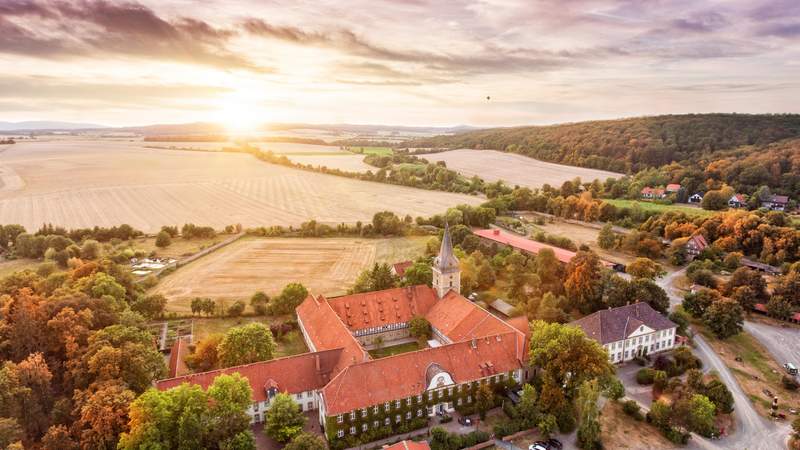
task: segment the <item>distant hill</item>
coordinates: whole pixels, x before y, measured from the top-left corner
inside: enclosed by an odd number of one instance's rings
[[[80,123],[53,121],[34,121],[12,122],[4,122],[0,121],[0,131],[31,131],[54,130],[68,130],[91,129],[101,129],[106,128],[105,126],[91,123]]]
[[[701,161],[718,151],[751,145],[750,151],[757,151],[760,146],[789,138],[800,137],[800,114],[755,115],[741,114],[684,114],[573,123],[548,126],[532,126],[508,128],[495,128],[407,141],[402,146],[415,147],[490,149],[517,153],[547,161],[620,172],[634,173],[649,167],[659,167],[674,161]]]

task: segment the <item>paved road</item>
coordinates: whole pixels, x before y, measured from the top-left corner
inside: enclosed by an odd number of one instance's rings
[[[792,362],[797,366],[800,362],[800,329],[793,327],[785,326],[787,327],[774,326],[757,322],[745,321],[744,326],[744,330],[756,338],[772,355],[774,359],[782,365],[787,362]]]
[[[786,443],[790,430],[787,424],[777,424],[760,416],[726,365],[706,342],[700,334],[693,336],[696,347],[695,352],[703,362],[705,371],[715,370],[720,378],[729,388],[734,398],[735,406],[736,432],[720,441],[710,441],[693,434],[692,447],[706,449],[727,449],[732,448],[754,450],[769,450],[786,448]],[[672,309],[682,302],[682,295],[674,286],[674,280],[683,275],[684,269],[669,273],[657,282],[666,291],[670,299]]]

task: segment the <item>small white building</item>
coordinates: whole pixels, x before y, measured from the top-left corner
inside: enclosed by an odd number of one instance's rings
[[[587,336],[599,342],[608,351],[610,362],[619,363],[631,360],[638,356],[656,353],[675,348],[677,325],[655,310],[649,304],[642,302],[629,305],[600,311],[570,323],[583,329]]]

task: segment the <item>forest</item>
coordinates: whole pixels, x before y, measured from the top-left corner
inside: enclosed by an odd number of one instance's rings
[[[445,149],[463,148],[500,150],[524,155],[547,161],[634,174],[650,168],[668,168],[671,178],[666,182],[681,183],[685,176],[692,176],[694,188],[706,190],[722,182],[750,195],[757,186],[768,185],[774,192],[796,197],[800,190],[800,138],[800,115],[688,114],[586,122],[546,126],[498,128],[403,142],[403,147]],[[712,186],[704,189],[701,183],[711,181]]]

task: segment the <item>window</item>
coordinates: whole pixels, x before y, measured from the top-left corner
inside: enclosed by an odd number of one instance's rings
[[[257,412],[258,410],[259,412],[259,403],[257,402],[256,401],[253,405],[253,410]]]
[[[379,428],[380,426],[380,422],[376,420],[376,421],[373,422],[373,427],[375,428]]]
[[[342,416],[341,414],[337,416],[337,423],[342,423],[343,421],[343,414]]]
[[[388,417],[386,417],[384,421],[384,423],[386,426],[390,425],[391,421],[390,423],[390,418]]]
[[[307,405],[307,410],[310,410],[314,409],[313,406],[313,402],[308,402]]]
[[[418,396],[417,394],[416,400],[417,398],[417,403],[421,403],[422,401],[422,396],[420,393]]]
[[[337,433],[337,437],[342,438],[344,435],[344,430],[339,429]]]
[[[298,393],[297,395],[296,393],[296,399],[300,400],[301,398],[302,400],[302,393]]]
[[[375,405],[373,408],[373,412],[374,414],[378,414],[379,412],[379,406]]]
[[[429,391],[428,394],[428,400],[432,400],[433,398],[433,391]]]
[[[362,408],[361,411],[361,417],[366,417],[367,415],[367,410],[366,408]]]
[[[357,434],[356,433],[356,428],[355,426],[351,426],[350,430],[350,434],[353,435]]]
[[[457,405],[461,406],[463,404],[463,400],[462,398],[458,398],[457,403]]]
[[[505,374],[500,374],[499,376],[499,380],[502,381],[504,380],[505,376]]]
[[[395,420],[396,423],[400,423],[402,418],[400,414],[396,415]]]
[[[362,432],[366,432],[368,429],[368,425],[367,423],[363,423],[362,426]]]
[[[628,358],[629,352],[627,349],[624,354],[625,354],[625,358]]]
[[[442,390],[437,390],[439,391],[436,391],[437,398],[442,398],[442,392],[443,394]]]
[[[390,407],[390,402],[385,402],[384,406],[384,410],[387,411],[389,411]]]
[[[412,414],[411,411],[408,411],[406,414],[406,419],[410,419],[412,418]]]
[[[395,408],[398,409],[401,407],[401,402],[400,400],[396,400],[395,403]]]
[[[353,421],[355,420],[356,416],[356,415],[355,411],[351,411],[350,414],[350,420]]]
[[[467,402],[470,403],[472,402],[472,398],[470,394],[467,398]]]
[[[447,390],[447,392],[448,396],[452,396],[453,392],[453,388],[451,387],[450,386]]]
[[[423,410],[422,409],[418,409],[417,413],[417,417],[422,417],[423,413]]]

